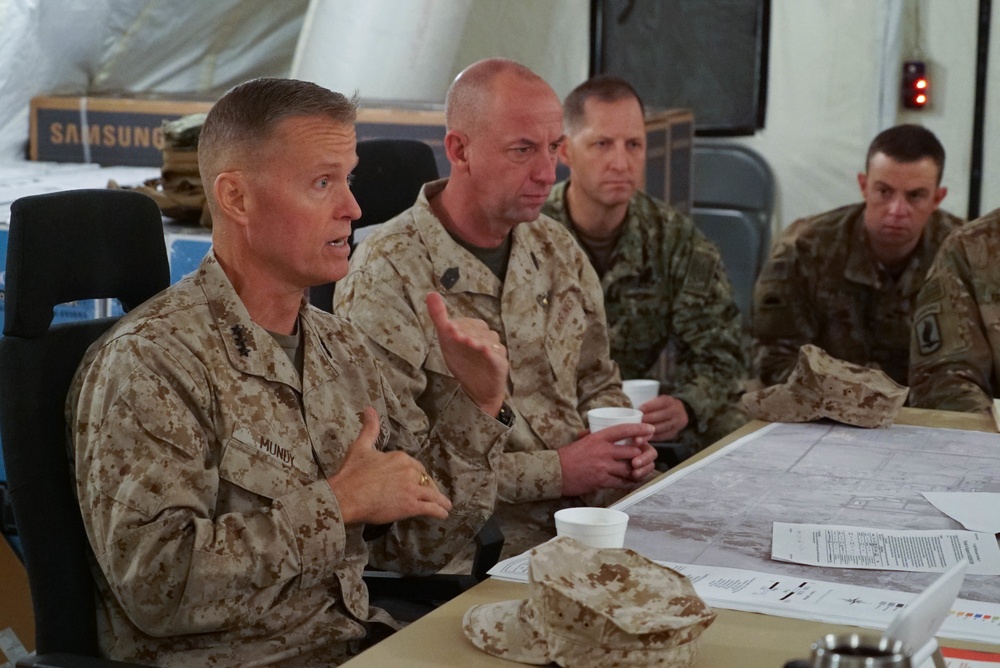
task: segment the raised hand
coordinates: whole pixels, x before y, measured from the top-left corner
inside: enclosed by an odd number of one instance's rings
[[[446,520],[452,505],[448,498],[441,493],[420,462],[404,452],[381,452],[374,447],[379,431],[379,417],[374,408],[368,406],[363,413],[361,433],[349,447],[340,469],[327,480],[338,501],[345,524],[363,523],[383,524],[415,516],[423,516]]]
[[[442,296],[436,292],[429,292],[426,297],[427,308],[436,330],[444,360],[449,370],[471,399],[481,410],[494,417],[498,414],[504,399],[509,366],[505,347],[500,342],[498,334],[490,329],[483,320],[472,318],[450,318]]]

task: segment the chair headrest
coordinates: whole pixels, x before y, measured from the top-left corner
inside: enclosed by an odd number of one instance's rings
[[[412,206],[423,184],[438,178],[439,174],[433,151],[430,146],[421,141],[410,139],[373,139],[359,141],[356,149],[359,161],[355,169],[352,190],[362,210],[362,217],[353,225],[357,228],[384,222]]]
[[[51,323],[56,305],[77,300],[118,298],[126,312],[169,285],[169,272],[161,214],[153,200],[145,195],[127,190],[85,189],[23,197],[12,203],[6,270],[4,335],[32,338],[41,337]]]

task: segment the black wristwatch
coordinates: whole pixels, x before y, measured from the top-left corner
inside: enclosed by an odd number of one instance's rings
[[[502,405],[496,418],[500,422],[505,426],[511,426],[514,420],[515,415],[511,408],[504,402]]]

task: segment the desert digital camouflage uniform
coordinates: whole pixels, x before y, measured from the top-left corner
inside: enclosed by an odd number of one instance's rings
[[[552,514],[560,508],[590,503],[603,505],[623,493],[618,489],[586,499],[561,496],[561,468],[556,448],[576,440],[586,426],[585,411],[598,406],[628,406],[616,365],[610,360],[603,305],[597,277],[585,255],[562,227],[546,217],[516,225],[504,284],[482,262],[452,239],[433,213],[427,200],[443,190],[445,179],[425,185],[414,206],[373,232],[355,251],[348,276],[337,284],[334,299],[336,312],[366,334],[403,409],[404,421],[416,435],[435,431],[440,423],[442,410],[457,384],[444,363],[433,325],[422,304],[428,291],[440,291],[452,316],[483,319],[507,347],[510,365],[507,402],[516,415],[498,472],[498,515],[505,536],[504,556],[519,554],[555,535]]]
[[[917,301],[914,322],[911,353],[911,404],[919,407],[970,412],[989,411],[1000,390],[1000,246],[1000,208],[987,214],[952,234],[942,245]]]
[[[302,377],[270,334],[254,323],[211,252],[197,271],[129,315],[89,351],[74,382],[67,405],[75,451],[78,497],[97,565],[101,651],[114,658],[174,666],[291,665],[334,665],[353,652],[369,621],[392,623],[386,612],[370,607],[361,575],[371,550],[383,563],[404,570],[433,571],[467,543],[493,510],[497,477],[491,470],[507,430],[479,410],[461,390],[441,399],[439,428],[421,444],[401,424],[399,409],[361,335],[342,321],[303,303],[298,319],[304,347]],[[447,521],[419,519],[396,523],[386,535],[366,546],[360,525],[346,526],[326,478],[338,470],[348,447],[360,432],[362,410],[372,404],[382,418],[378,447],[401,448],[418,457],[455,504]]]
[[[639,191],[632,196],[609,267],[601,279],[608,321],[611,353],[625,379],[650,377],[651,370],[664,348],[671,346],[670,373],[660,390],[684,402],[693,414],[689,424],[676,439],[698,451],[746,423],[748,419],[736,403],[749,368],[748,342],[742,329],[740,312],[734,301],[733,292],[716,247],[707,240],[688,217]],[[566,181],[554,187],[542,212],[562,222],[576,237],[565,202]]]
[[[883,370],[900,385],[908,385],[910,332],[916,299],[935,254],[947,234],[963,221],[939,209],[930,216],[922,237],[903,272],[895,280],[881,268],[868,247],[863,219],[864,203],[843,207],[793,223],[777,242],[755,286],[752,329],[755,340],[755,355],[761,379],[766,386],[785,381],[794,365],[801,345],[811,342],[838,359]]]

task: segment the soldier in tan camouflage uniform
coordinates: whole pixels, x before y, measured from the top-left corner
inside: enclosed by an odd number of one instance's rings
[[[1000,396],[1000,309],[996,305],[1000,291],[1000,208],[964,226],[946,239],[939,251],[917,300],[912,336],[910,377],[912,406],[968,412],[988,412],[995,397]]]
[[[644,421],[655,426],[654,441],[677,441],[696,452],[746,423],[747,417],[735,404],[748,371],[748,344],[742,331],[740,314],[717,250],[695,227],[692,220],[638,190],[647,159],[642,99],[625,80],[601,75],[578,86],[564,100],[564,121],[568,136],[560,150],[560,157],[571,170],[570,180],[555,186],[543,211],[563,223],[583,246],[601,279],[610,332],[611,357],[619,364],[623,378],[649,378],[659,355],[669,345],[673,354],[669,378],[661,386],[661,395],[643,405]]]
[[[910,333],[916,298],[936,251],[949,232],[961,224],[962,220],[938,208],[948,189],[940,185],[944,164],[945,151],[933,133],[918,125],[900,125],[881,132],[871,143],[866,160],[866,172],[857,176],[864,202],[794,222],[777,243],[755,286],[752,330],[755,338],[755,356],[762,382],[767,385],[783,382],[792,370],[801,344],[812,343],[841,360],[881,369],[902,386],[908,384]]]
[[[442,404],[437,430],[418,440],[407,431],[405,417],[360,334],[347,323],[307,305],[305,288],[341,278],[347,270],[349,224],[361,214],[347,184],[355,161],[354,102],[310,83],[266,78],[235,87],[213,107],[201,136],[200,166],[214,220],[213,248],[197,271],[128,315],[87,352],[66,405],[75,451],[77,491],[97,566],[101,652],[113,658],[169,666],[335,665],[355,651],[370,629],[394,623],[385,612],[371,607],[361,575],[370,551],[389,567],[426,572],[440,567],[467,543],[494,509],[496,486],[495,464],[509,430],[500,421],[507,368],[503,346],[481,321],[449,319],[439,295],[428,296],[429,326],[442,343],[443,361],[460,380]],[[387,533],[366,546],[363,526],[393,522]]]
[[[610,360],[602,296],[594,270],[566,230],[539,212],[555,179],[556,149],[562,138],[562,108],[552,89],[533,72],[509,60],[493,59],[471,65],[451,84],[446,103],[447,134],[444,140],[452,177],[425,185],[414,206],[366,238],[352,259],[350,273],[335,289],[335,309],[366,334],[404,408],[408,424],[418,433],[435,432],[456,382],[443,363],[431,323],[414,300],[430,289],[442,293],[450,311],[482,319],[499,334],[510,356],[509,401],[517,417],[500,465],[497,511],[505,536],[504,554],[518,554],[554,535],[553,512],[566,506],[608,502],[651,474],[656,451],[646,443],[653,430],[648,424],[621,425],[582,437],[587,409],[602,406],[628,406],[616,365]],[[616,440],[634,437],[639,444],[615,445]]]

